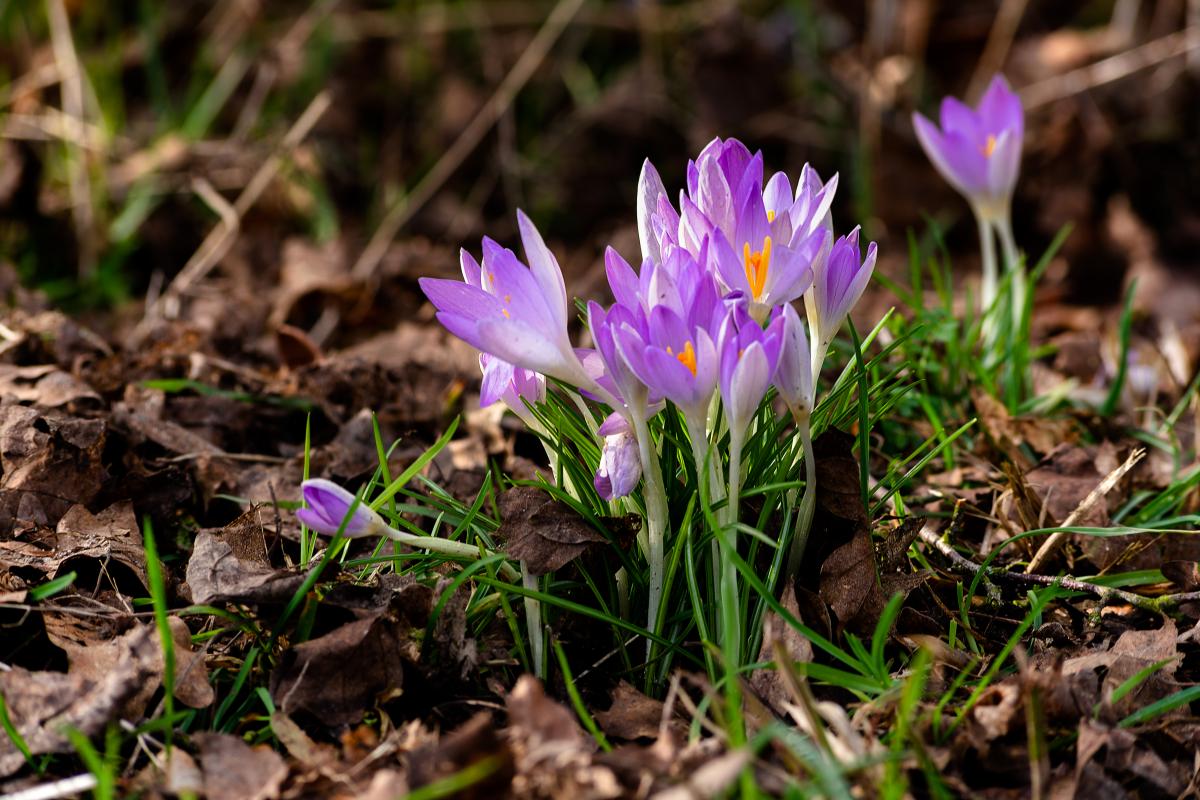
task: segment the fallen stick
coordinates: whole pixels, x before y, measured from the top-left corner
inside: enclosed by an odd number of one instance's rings
[[[1148,597],[1114,587],[1103,586],[1067,576],[1054,576],[987,569],[962,555],[927,524],[919,531],[919,538],[945,556],[955,571],[974,576],[982,572],[984,579],[1001,583],[1030,586],[1059,586],[1067,590],[1090,594],[1106,601],[1117,600],[1144,610],[1161,613],[1185,603],[1200,601],[1200,591],[1172,594],[1155,597]]]

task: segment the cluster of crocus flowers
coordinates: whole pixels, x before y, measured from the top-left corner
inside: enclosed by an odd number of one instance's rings
[[[1011,200],[1018,177],[1024,131],[1024,115],[1020,100],[1002,76],[996,75],[976,107],[972,108],[953,97],[944,97],[940,109],[940,127],[919,113],[913,114],[913,124],[919,142],[940,175],[967,200],[975,216],[979,230],[983,267],[981,302],[984,312],[989,311],[996,299],[999,281],[993,233],[1000,239],[1006,268],[1013,273],[1013,315],[1019,319],[1024,303],[1024,277],[1011,228]]]
[[[819,373],[829,346],[872,274],[877,253],[873,242],[862,255],[858,230],[837,237],[830,210],[837,187],[836,175],[826,183],[807,164],[794,183],[782,172],[765,179],[763,156],[734,139],[715,139],[686,168],[686,184],[674,201],[651,162],[644,162],[635,199],[641,251],[637,268],[610,247],[604,257],[613,304],[587,303],[585,321],[592,347],[576,348],[568,332],[570,308],[560,267],[531,221],[517,212],[526,264],[512,251],[485,237],[480,261],[464,250],[461,256],[463,281],[422,278],[421,286],[447,330],[482,351],[482,403],[502,401],[546,439],[553,439],[530,410],[545,398],[548,377],[578,405],[592,403],[601,455],[593,483],[599,497],[619,504],[641,484],[645,524],[643,543],[649,568],[648,630],[658,632],[665,546],[671,534],[663,467],[649,422],[670,403],[683,418],[706,497],[716,509],[721,527],[714,547],[736,549],[743,446],[774,385],[802,431],[809,477],[804,496],[810,500],[814,483],[809,425]],[[737,581],[730,552],[715,552],[714,570],[721,572],[722,602],[736,601]],[[719,635],[736,663],[741,631],[721,630]],[[320,519],[327,529],[337,515],[325,513]],[[303,512],[316,528],[317,511]]]
[[[698,467],[708,464],[709,500],[725,500],[723,522],[736,523],[743,442],[771,386],[776,384],[797,421],[807,426],[820,366],[838,328],[862,292],[876,262],[874,243],[862,257],[858,231],[836,238],[830,211],[838,180],[824,181],[807,165],[794,183],[782,172],[765,179],[763,157],[738,141],[716,139],[687,165],[686,185],[674,202],[652,164],[644,163],[637,194],[637,219],[642,251],[638,269],[610,248],[604,260],[614,304],[588,303],[586,319],[593,349],[576,349],[568,338],[566,293],[557,264],[529,219],[518,216],[528,267],[493,241],[485,239],[481,263],[463,253],[464,282],[424,279],[420,283],[447,329],[484,352],[485,401],[501,399],[520,414],[525,403],[536,402],[546,386],[532,375],[547,375],[608,408],[595,487],[603,498],[615,500],[642,483],[650,570],[649,626],[655,630],[662,580],[664,541],[670,535],[662,468],[647,422],[669,401],[684,417]],[[728,453],[714,454],[710,448],[729,433]],[[804,299],[806,324],[793,304]]]

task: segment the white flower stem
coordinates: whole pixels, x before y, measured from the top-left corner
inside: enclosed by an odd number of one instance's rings
[[[805,550],[814,514],[816,482],[815,457],[811,434],[810,418],[808,414],[796,414],[795,420],[802,439],[806,475],[804,492],[798,509],[796,528],[789,552],[787,566],[785,573],[785,582],[793,579],[797,572]]]
[[[1016,245],[1011,222],[1011,212],[1006,212],[992,221],[1000,242],[1006,269],[1011,273],[1011,292],[1014,335],[1018,335],[1026,301],[1026,281],[1025,270]]]
[[[668,521],[668,512],[664,485],[660,465],[644,414],[633,414],[632,419],[643,469],[643,494],[646,508],[648,556],[650,570],[648,596],[647,629],[652,633],[658,633],[658,612],[664,585],[665,557],[665,534]],[[648,640],[648,656],[654,640]]]
[[[523,599],[534,671],[539,680],[544,678],[544,630],[542,624],[542,619],[540,602],[535,598],[527,596]],[[529,570],[526,562],[521,560],[521,576],[523,588],[534,592],[539,589],[537,578]]]
[[[998,270],[995,244],[988,216],[979,209],[975,209],[975,213],[980,241],[982,265],[982,282],[980,300],[982,313],[985,317],[986,328],[986,317],[990,312],[996,298],[998,283]]]
[[[495,555],[489,551],[482,551],[475,545],[432,536],[418,535],[400,531],[383,523],[378,533],[400,544],[414,548],[461,558],[478,559],[482,553],[486,556]],[[509,564],[505,563],[500,566],[500,573],[508,579],[514,581],[520,578],[520,574]]]
[[[721,547],[724,552],[721,558],[720,604],[721,634],[721,645],[728,663],[726,668],[736,671],[741,665],[741,643],[740,606],[737,573],[733,557],[736,552],[741,478],[741,461],[744,433],[731,425],[728,477],[729,491],[721,538]]]
[[[705,420],[689,414],[685,414],[698,479],[702,485],[706,484],[707,495],[702,497],[711,505],[725,498],[724,485],[720,477],[716,458],[708,458],[708,439]],[[714,583],[720,583],[720,553],[718,541],[714,539],[711,543],[712,567]],[[700,474],[705,470],[707,471],[707,479]]]

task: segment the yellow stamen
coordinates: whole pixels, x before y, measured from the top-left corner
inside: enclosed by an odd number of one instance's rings
[[[995,150],[997,142],[996,136],[989,134],[985,144],[980,150],[985,158],[990,158]]]
[[[511,294],[506,294],[505,293],[504,298],[505,303],[511,303]]]
[[[692,341],[685,342],[684,350],[675,356],[683,365],[689,369],[693,376],[697,374],[696,356]],[[674,355],[669,348],[668,353]]]
[[[503,316],[507,319],[511,319],[511,317],[510,312],[506,309],[501,309]]]
[[[773,210],[767,210],[767,218],[769,223],[773,223],[777,213]]]
[[[749,243],[745,243],[743,253],[746,276],[754,299],[758,300],[762,295],[769,269],[772,244],[771,236],[767,236],[764,240],[762,251],[752,252]]]

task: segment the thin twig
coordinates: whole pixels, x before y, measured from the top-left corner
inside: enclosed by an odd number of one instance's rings
[[[1064,528],[1069,528],[1075,525],[1099,503],[1116,485],[1144,456],[1146,451],[1140,448],[1133,451],[1122,464],[1107,475],[1084,499],[1060,525]],[[1035,573],[1053,556],[1066,540],[1068,531],[1059,531],[1050,535],[1037,550],[1026,569],[1025,573]]]
[[[1010,49],[1021,20],[1028,4],[1028,0],[1002,0],[968,88],[968,96],[977,98],[982,94],[993,74],[999,72]]]
[[[1200,601],[1200,592],[1188,592],[1152,597],[1148,597],[1114,587],[1110,587],[1079,580],[1068,576],[1053,576],[986,569],[960,554],[952,545],[944,540],[929,524],[919,531],[919,538],[947,558],[953,570],[974,576],[982,572],[985,579],[1003,583],[1031,586],[1058,586],[1067,590],[1091,594],[1105,601],[1118,600],[1148,611],[1161,612],[1185,603]]]
[[[232,205],[235,214],[232,218],[222,213],[220,222],[210,231],[197,250],[159,298],[147,308],[143,319],[134,332],[133,341],[140,340],[168,306],[175,303],[213,268],[228,251],[236,238],[240,220],[259,198],[283,164],[285,157],[304,140],[331,103],[329,91],[322,91],[311,102],[284,137],[275,151],[258,169]],[[202,183],[196,188],[205,196]]]
[[[1137,72],[1189,53],[1200,51],[1200,28],[1194,26],[1174,32],[1137,47],[1072,71],[1040,81],[1024,88],[1019,91],[1025,109],[1030,110],[1117,81]]]
[[[98,781],[90,772],[42,784],[1,796],[0,800],[55,800],[62,798],[77,796],[82,793],[96,788]]]
[[[387,212],[351,271],[354,279],[363,280],[373,273],[399,230],[426,204],[477,146],[509,107],[517,95],[538,68],[585,0],[559,0],[541,28],[485,105],[448,149],[411,191],[399,197]]]

